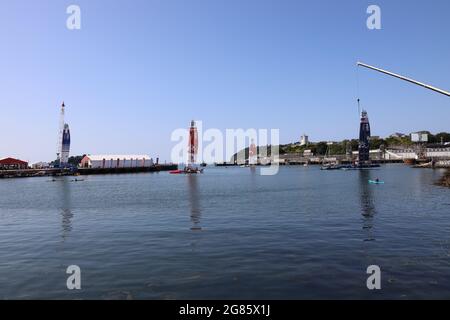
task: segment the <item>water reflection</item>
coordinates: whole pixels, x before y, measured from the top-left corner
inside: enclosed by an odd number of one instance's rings
[[[257,180],[256,182],[257,176],[260,174],[257,171],[256,167],[252,165],[251,167],[250,165],[250,176],[251,182],[252,192],[257,190]]]
[[[64,176],[61,180],[57,180],[54,182],[58,183],[58,187],[60,199],[60,212],[62,219],[61,225],[62,229],[61,232],[61,236],[64,243],[68,235],[72,230],[72,222],[73,214],[71,210],[71,206],[70,187],[71,189],[69,178]]]
[[[198,186],[197,175],[192,175],[187,175],[188,185],[189,200],[191,209],[191,213],[190,218],[191,216],[192,225],[191,230],[197,231],[202,230],[200,225],[201,215]]]
[[[374,215],[376,214],[376,210],[375,205],[373,200],[371,187],[369,184],[369,180],[371,180],[371,171],[367,170],[359,170],[359,182],[361,213],[363,217],[363,229],[367,231],[366,238],[364,241],[374,241],[375,239],[373,236],[372,230],[374,221]]]

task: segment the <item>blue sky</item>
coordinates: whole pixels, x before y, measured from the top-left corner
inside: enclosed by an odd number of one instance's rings
[[[373,134],[385,136],[397,131],[408,133],[415,130],[450,131],[450,98],[367,70],[356,71],[355,62],[359,60],[450,90],[450,2],[446,0],[420,1],[342,1],[194,0],[174,1],[130,0],[12,1],[0,0],[0,115],[0,157],[14,156],[30,161],[51,160],[55,157],[60,103],[64,100],[67,106],[67,117],[72,133],[72,154],[94,153],[145,153],[168,160],[173,144],[169,136],[174,129],[188,126],[191,119],[202,120],[205,128],[279,128],[282,143],[297,141],[304,131],[315,141],[358,137],[358,118],[356,100],[358,95],[369,113]],[[66,9],[71,3],[81,6],[82,30],[71,31],[66,28]],[[367,30],[367,6],[378,4],[382,11],[382,30]]]

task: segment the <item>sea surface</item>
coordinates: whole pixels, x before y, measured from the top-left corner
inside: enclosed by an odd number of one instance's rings
[[[55,182],[49,177],[0,180],[0,299],[325,299],[405,299],[450,298],[450,190],[434,184],[444,172],[439,170],[413,169],[403,165],[387,165],[378,170],[360,171],[320,171],[318,167],[285,166],[274,176],[261,176],[258,169],[234,167],[224,168],[207,167],[204,174],[191,176],[156,173],[86,176],[77,182],[71,177],[57,178]],[[66,269],[73,264],[81,268],[81,290],[68,290]],[[381,290],[368,290],[366,284],[370,264],[381,268]],[[378,178],[386,183],[382,185],[370,185],[367,180]]]

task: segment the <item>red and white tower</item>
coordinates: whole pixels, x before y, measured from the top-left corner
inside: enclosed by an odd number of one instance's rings
[[[193,120],[192,119],[189,132],[188,153],[188,167],[193,167],[196,162],[196,158],[198,151],[198,133],[195,121]]]

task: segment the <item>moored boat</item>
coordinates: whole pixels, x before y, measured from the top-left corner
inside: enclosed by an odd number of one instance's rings
[[[186,167],[182,170],[177,170],[169,171],[169,174],[192,174],[203,173],[203,169],[194,168],[188,167]]]

